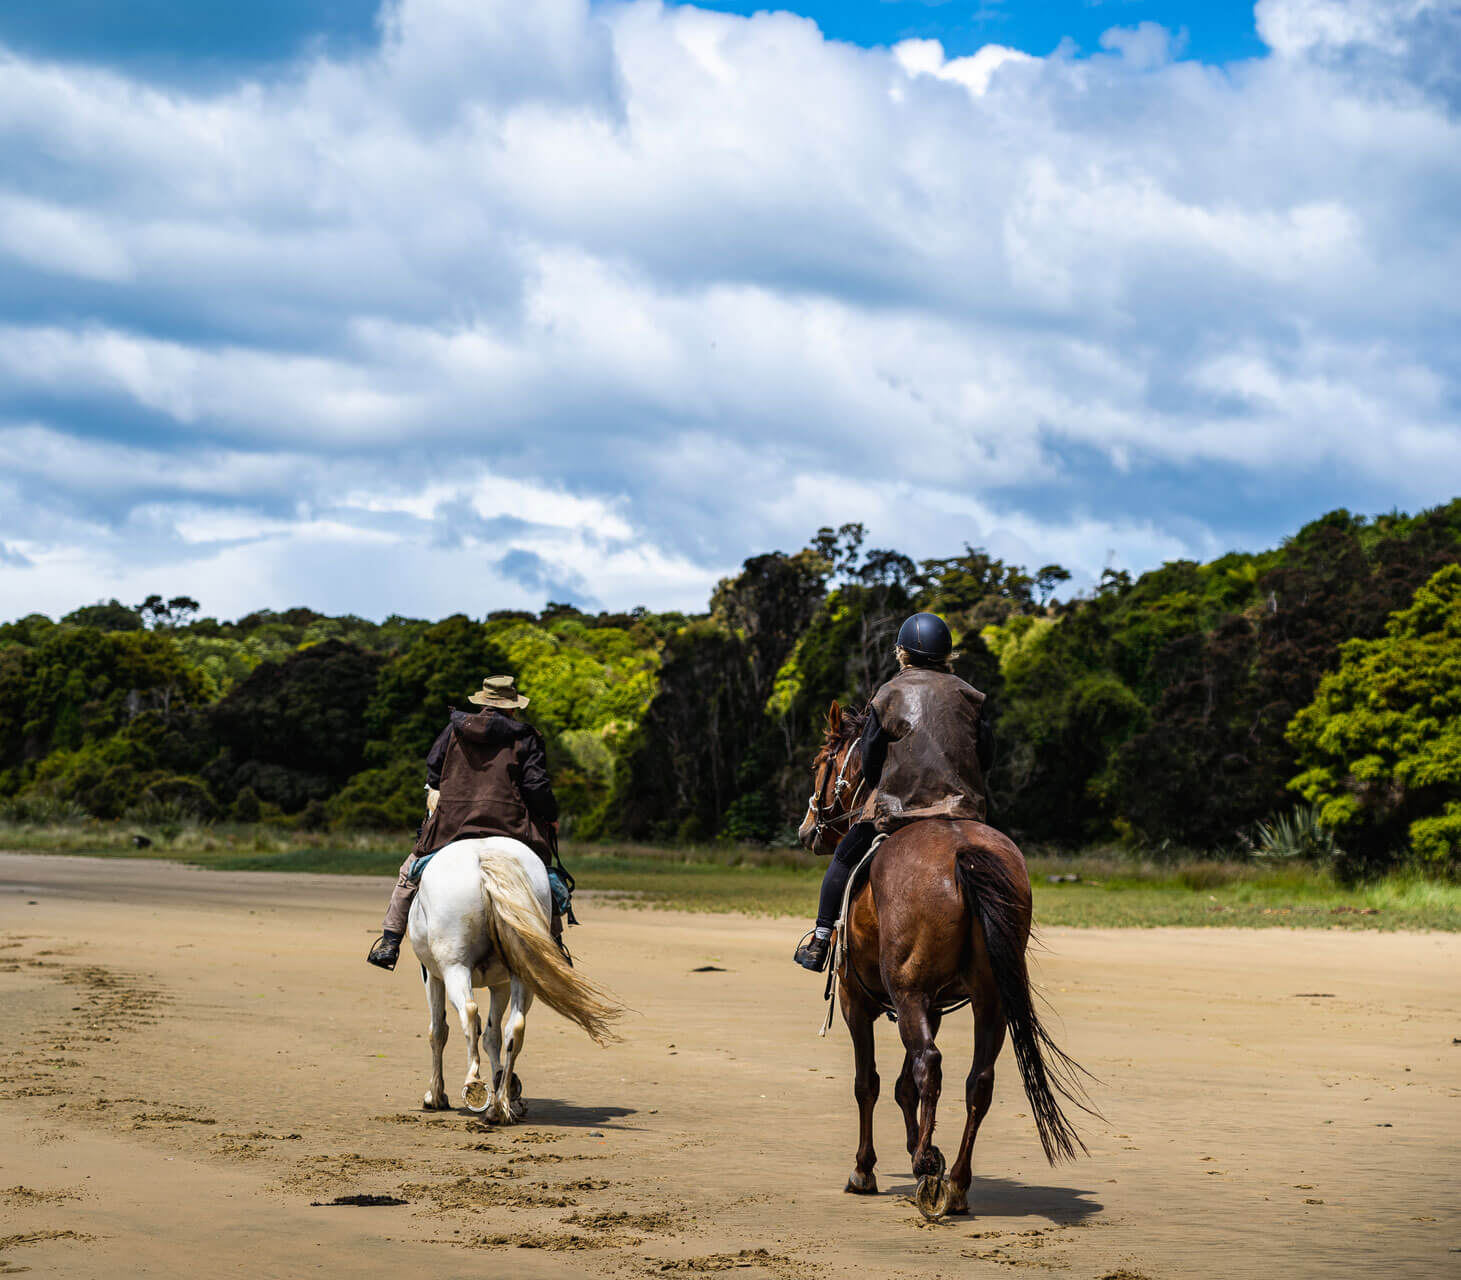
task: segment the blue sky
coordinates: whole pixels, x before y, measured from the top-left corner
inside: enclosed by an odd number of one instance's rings
[[[320,45],[339,51],[376,44],[378,0],[258,0],[246,5],[182,3],[178,0],[49,0],[44,4],[11,5],[0,9],[0,40],[13,48],[48,56],[77,58],[198,75],[282,63]],[[1112,27],[1150,21],[1187,33],[1187,54],[1214,64],[1262,54],[1264,47],[1256,33],[1252,4],[1225,0],[1028,0],[820,0],[816,3],[781,6],[813,19],[827,37],[867,46],[888,45],[909,37],[938,38],[950,54],[963,56],[992,41],[1042,56],[1067,41],[1088,51],[1099,48],[1099,36]],[[711,0],[699,7],[744,15],[779,6]]]
[[[1062,561],[1087,585],[1109,564],[1132,569],[1270,543],[1327,508],[1417,509],[1461,491],[1461,225],[1461,0],[1259,0],[1258,5],[1159,3],[828,3],[769,13],[750,7],[493,0],[262,0],[249,6],[58,0],[0,8],[0,617],[186,591],[220,616],[302,602],[365,614],[473,612],[571,598],[589,607],[703,607],[712,583],[750,553],[799,546],[819,524],[865,519],[871,543],[934,557],[970,542],[1027,565]]]

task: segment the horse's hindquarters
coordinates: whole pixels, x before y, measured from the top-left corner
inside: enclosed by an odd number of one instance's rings
[[[859,914],[850,931],[855,959],[860,952],[866,959],[858,968],[881,973],[888,984],[911,993],[940,993],[961,985],[969,953],[974,917],[960,887],[958,872],[959,827],[965,824],[926,820],[903,828],[889,837],[880,850],[870,877],[870,908]],[[863,926],[875,920],[875,934],[863,938],[857,926]],[[897,1005],[898,990],[888,990],[888,997]]]

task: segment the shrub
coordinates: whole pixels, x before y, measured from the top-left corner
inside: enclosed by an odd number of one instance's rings
[[[1440,815],[1416,820],[1410,827],[1413,850],[1419,858],[1428,863],[1449,867],[1454,870],[1461,869],[1461,802],[1448,803]]]
[[[17,824],[40,825],[81,821],[88,817],[85,808],[73,799],[42,790],[29,792],[0,803],[0,819]]]
[[[386,830],[399,829],[401,824],[393,819],[393,815],[384,805],[366,802],[356,802],[340,808],[332,824],[333,828],[347,830]]]
[[[196,821],[212,821],[217,815],[217,807],[206,786],[196,779],[183,776],[164,777],[150,784],[143,792],[133,814],[143,810],[157,811]]]
[[[318,800],[310,800],[294,820],[294,825],[306,831],[322,831],[328,826],[328,814],[324,803]]]
[[[1314,805],[1299,805],[1289,812],[1258,823],[1256,827],[1257,852],[1260,856],[1283,859],[1296,859],[1322,863],[1332,862],[1337,851],[1333,832],[1322,823],[1318,807]]]
[[[230,819],[235,822],[249,824],[257,823],[261,817],[261,804],[258,796],[252,787],[244,787],[237,795],[229,812]]]

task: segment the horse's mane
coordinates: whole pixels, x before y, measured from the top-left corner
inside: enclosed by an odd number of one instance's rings
[[[824,743],[814,762],[817,767],[830,755],[836,756],[847,743],[859,739],[867,724],[871,712],[865,707],[860,711],[844,710],[836,730],[824,730]]]

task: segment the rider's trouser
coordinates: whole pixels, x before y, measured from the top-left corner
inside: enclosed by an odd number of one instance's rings
[[[852,825],[839,842],[824,877],[821,887],[816,927],[830,929],[836,924],[847,884],[853,870],[871,846],[876,835],[873,822],[859,822]]]
[[[419,879],[413,880],[408,874],[412,865],[416,860],[416,855],[410,853],[402,864],[396,885],[392,894],[383,924],[384,931],[404,936],[406,929],[411,904],[419,887]]]

